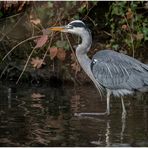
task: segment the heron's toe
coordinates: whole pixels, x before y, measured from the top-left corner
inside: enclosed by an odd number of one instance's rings
[[[79,117],[83,115],[80,113],[74,113],[74,117],[75,116]]]
[[[110,115],[110,111],[106,110],[105,114],[108,116]]]

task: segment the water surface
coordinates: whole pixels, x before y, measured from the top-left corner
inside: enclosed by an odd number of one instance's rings
[[[125,103],[128,114],[126,119],[124,120],[121,119],[121,112],[122,112],[120,99],[112,97],[111,102],[111,115],[108,117],[104,116],[94,117],[78,117],[74,116],[74,113],[79,112],[104,112],[106,108],[106,100],[103,96],[102,101],[96,89],[93,85],[72,87],[68,86],[64,86],[60,88],[52,88],[48,86],[38,87],[20,86],[16,86],[5,84],[0,84],[0,146],[148,146],[148,109],[147,100],[148,94],[138,94],[131,96],[125,98]]]

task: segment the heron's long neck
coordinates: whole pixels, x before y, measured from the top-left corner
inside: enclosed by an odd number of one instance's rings
[[[91,34],[87,31],[82,35],[81,34],[82,42],[82,43],[78,45],[77,49],[76,50],[76,55],[79,62],[83,69],[87,74],[88,75],[90,76],[91,73],[92,75],[90,67],[91,59],[87,56],[87,52],[88,52],[91,46],[92,42],[92,38]]]
[[[96,82],[96,81],[93,74],[92,75],[91,66],[91,59],[87,56],[87,52],[88,52],[91,46],[92,42],[92,37],[90,33],[89,32],[85,32],[82,36],[81,34],[82,42],[80,45],[79,44],[76,50],[76,55],[79,62],[81,66],[86,73],[91,79],[94,83],[97,88],[98,88],[98,89],[100,93],[100,88],[102,88],[100,84]]]

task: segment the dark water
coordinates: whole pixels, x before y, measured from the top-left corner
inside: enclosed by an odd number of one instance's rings
[[[72,113],[86,111],[84,112],[98,111],[103,112],[106,108],[106,103],[105,99],[101,100],[94,86],[83,86],[75,88],[67,86],[60,88],[51,88],[46,86],[38,88],[25,86],[21,86],[16,88],[12,85],[7,85],[1,84],[0,87],[0,146],[148,146],[148,109],[147,100],[148,94],[139,94],[125,98],[125,103],[128,114],[126,120],[121,120],[121,106],[120,99],[116,98],[111,98],[111,115],[108,117],[104,116],[96,117],[75,117]]]

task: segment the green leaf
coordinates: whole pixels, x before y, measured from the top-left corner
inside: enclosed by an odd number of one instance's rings
[[[114,44],[113,46],[112,44],[112,48],[116,50],[120,47],[119,46],[118,44]]]
[[[51,8],[53,7],[53,2],[49,1],[48,2],[48,7]]]
[[[145,41],[148,40],[148,28],[147,27],[143,27],[143,31],[142,29],[144,35],[144,39]]]
[[[74,19],[78,20],[79,19],[80,19],[79,15],[77,13],[74,17]]]
[[[56,47],[60,48],[64,48],[66,50],[70,49],[69,48],[69,44],[65,41],[59,40],[56,42]]]
[[[4,16],[3,15],[3,14],[0,10],[0,17]]]

